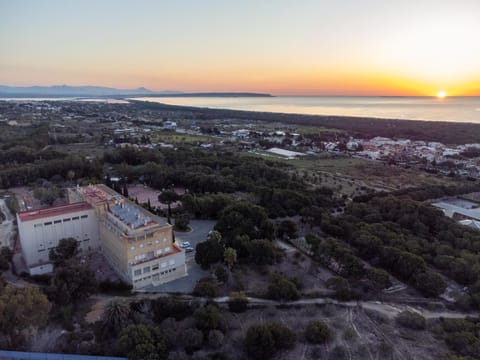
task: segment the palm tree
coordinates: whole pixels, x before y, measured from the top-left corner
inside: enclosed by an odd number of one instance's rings
[[[119,334],[131,321],[131,310],[130,306],[127,302],[123,301],[116,300],[112,300],[106,307],[104,312],[102,321],[104,329],[115,334]]]

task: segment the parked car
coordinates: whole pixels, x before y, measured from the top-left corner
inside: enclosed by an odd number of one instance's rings
[[[189,246],[190,247],[186,247],[185,250],[186,253],[193,252],[194,250],[194,248]]]
[[[181,247],[185,249],[185,248],[190,247],[191,247],[191,244],[187,241],[183,242],[182,243],[180,246]]]

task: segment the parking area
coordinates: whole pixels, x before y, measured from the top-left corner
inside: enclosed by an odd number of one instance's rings
[[[149,292],[189,293],[192,292],[198,280],[209,275],[209,271],[204,270],[194,261],[195,251],[186,254],[186,262],[188,275],[180,279],[175,280],[171,282],[154,287],[148,287],[142,290]],[[206,220],[192,220],[189,225],[192,230],[188,233],[180,232],[175,232],[175,242],[180,246],[184,241],[188,241],[194,249],[198,243],[204,241],[207,237],[208,233],[212,230],[216,223],[216,221]]]

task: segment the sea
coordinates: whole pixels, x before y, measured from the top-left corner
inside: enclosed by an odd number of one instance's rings
[[[173,97],[138,97],[133,99],[174,105],[219,109],[224,109],[316,115],[329,115],[413,120],[463,122],[480,123],[480,97],[447,97],[442,99],[434,97],[404,97],[340,96],[283,96],[261,97],[188,97],[177,96]],[[9,99],[5,98],[0,100],[20,101],[45,100],[89,101],[114,103],[126,103],[127,100],[116,99],[74,98],[51,98]]]
[[[224,109],[316,115],[330,115],[364,117],[434,121],[469,122],[480,123],[480,97],[449,97],[441,99],[434,97],[382,97],[310,96],[278,96],[274,97],[153,97],[135,98],[139,100],[168,104],[218,109]]]

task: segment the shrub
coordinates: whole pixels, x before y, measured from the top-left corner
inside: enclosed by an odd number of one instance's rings
[[[273,357],[277,351],[284,349],[288,349],[294,346],[296,339],[295,333],[290,329],[282,325],[275,323],[265,323],[267,324],[254,325],[248,328],[244,344],[248,355],[255,359],[269,359]]]
[[[267,294],[268,298],[275,300],[295,300],[299,298],[300,294],[295,283],[289,280],[280,274],[275,274],[272,279],[271,283],[268,287],[268,291]]]
[[[217,294],[217,287],[210,278],[203,278],[205,279],[200,279],[197,283],[194,289],[194,295],[198,296],[211,297],[215,297]]]
[[[223,344],[224,339],[224,335],[221,331],[217,330],[211,330],[208,334],[208,342],[211,347],[215,349],[216,349],[220,348]]]
[[[231,292],[228,304],[230,312],[241,313],[247,310],[249,300],[243,292]]]
[[[327,341],[332,337],[332,333],[330,329],[324,322],[314,320],[308,321],[305,331],[305,337],[308,342],[314,344],[319,344],[323,343]]]
[[[417,330],[424,330],[426,327],[426,321],[424,317],[414,312],[408,311],[402,311],[396,318],[396,322],[400,325],[406,328]]]
[[[225,283],[228,281],[229,275],[227,271],[224,266],[220,265],[219,264],[216,268],[214,273],[216,277],[220,282]]]

